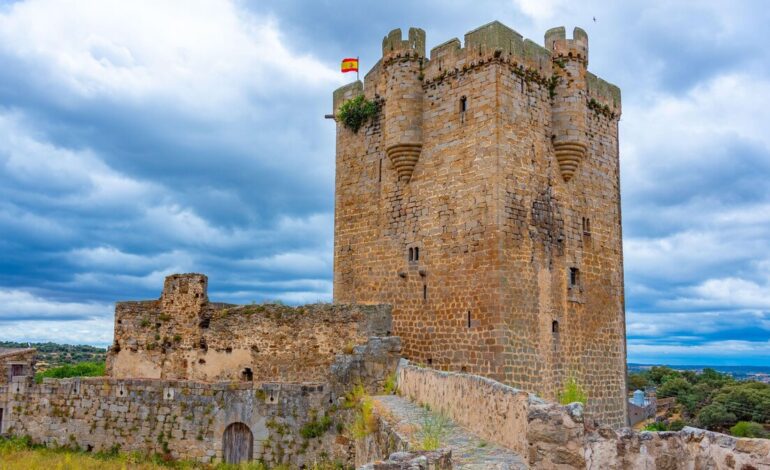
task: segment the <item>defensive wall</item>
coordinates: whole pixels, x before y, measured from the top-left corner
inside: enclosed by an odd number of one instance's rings
[[[209,302],[207,294],[207,277],[201,274],[180,274],[167,277],[160,300],[116,303],[115,338],[107,356],[108,375],[117,378],[140,378],[185,379],[203,381],[326,381],[335,356],[346,350],[349,354],[354,346],[366,343],[369,337],[385,337],[391,334],[390,307],[381,305],[356,305],[318,304],[295,307],[273,304],[247,305],[243,306]]]
[[[524,458],[531,469],[643,469],[676,470],[680,469],[751,470],[770,468],[770,440],[739,438],[688,427],[678,432],[635,432],[629,429],[614,430],[607,426],[601,426],[583,414],[583,406],[577,403],[564,406],[546,402],[533,395],[486,378],[419,367],[402,360],[397,373],[398,393],[414,402],[430,408],[487,440],[513,450]],[[368,438],[368,459],[386,459],[391,452],[403,452],[408,446],[398,432],[398,423],[390,423],[380,418],[376,435]]]

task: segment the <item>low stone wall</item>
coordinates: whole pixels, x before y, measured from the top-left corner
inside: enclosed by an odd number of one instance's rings
[[[327,458],[345,460],[349,454],[346,441],[338,439],[333,415],[331,423],[316,437],[302,437],[302,430],[319,421],[328,411],[332,398],[328,385],[311,383],[297,384],[205,383],[188,381],[126,380],[103,378],[47,379],[41,384],[20,381],[0,388],[0,408],[4,408],[3,429],[10,435],[29,435],[33,441],[49,445],[77,447],[97,451],[119,447],[122,451],[156,452],[176,458],[208,462],[221,460],[223,453],[223,436],[226,428],[234,423],[245,423],[253,436],[253,456],[271,465],[285,464],[295,468]]]
[[[586,468],[593,470],[647,469],[670,470],[686,469],[733,470],[753,470],[770,469],[770,440],[760,439],[737,438],[718,433],[688,427],[678,432],[633,432],[629,430],[615,431],[604,429],[588,435],[585,444]]]
[[[635,432],[629,429],[615,430],[607,427],[597,428],[594,422],[583,417],[583,409],[580,404],[562,405],[546,402],[532,395],[489,379],[471,375],[446,372],[414,366],[403,360],[397,371],[399,393],[415,402],[445,414],[457,423],[484,438],[517,452],[534,469],[648,469],[675,470],[679,469],[742,470],[770,469],[770,440],[739,438],[688,427],[678,432]]]
[[[397,371],[398,390],[400,394],[419,404],[427,404],[434,410],[446,415],[460,425],[481,437],[513,450],[524,456],[528,449],[526,437],[528,403],[531,397],[527,393],[502,384],[493,380],[477,376],[440,371],[410,365],[403,360]]]

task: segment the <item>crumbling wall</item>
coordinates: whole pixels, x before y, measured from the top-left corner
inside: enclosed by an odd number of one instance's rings
[[[13,375],[22,376],[33,376],[35,371],[34,369],[37,351],[33,348],[21,349],[6,349],[0,348],[0,385],[11,383]]]
[[[619,431],[604,429],[587,436],[585,446],[586,468],[593,470],[619,470],[633,468],[644,468],[666,470],[691,469],[728,470],[756,470],[770,468],[770,440],[760,439],[737,438],[705,430],[687,427],[677,432],[633,432],[627,429]]]
[[[266,383],[262,384],[223,383],[215,384],[188,381],[142,380],[125,380],[105,378],[61,379],[47,379],[41,384],[18,382],[0,389],[0,407],[5,408],[4,428],[11,435],[29,435],[33,441],[47,445],[77,447],[85,450],[104,451],[116,448],[121,450],[163,454],[178,459],[188,459],[203,462],[216,461],[222,459],[224,430],[233,423],[242,423],[249,427],[254,439],[254,457],[272,465],[285,464],[295,468],[325,458],[347,459],[347,447],[337,443],[336,416],[328,410],[332,395],[328,385],[315,383],[291,384]],[[303,437],[303,429],[322,420],[327,413],[331,420],[318,437]]]
[[[168,277],[159,301],[119,302],[116,306],[115,341],[108,354],[108,375],[117,378],[138,378],[184,379],[206,381],[232,380],[249,381],[324,381],[328,379],[329,368],[337,354],[350,353],[356,345],[364,344],[372,336],[382,337],[390,335],[390,310],[389,306],[316,304],[294,307],[272,304],[240,306],[209,302],[206,293],[206,277],[199,274],[187,274]]]

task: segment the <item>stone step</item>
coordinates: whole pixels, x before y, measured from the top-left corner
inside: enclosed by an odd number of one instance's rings
[[[412,448],[419,449],[423,441],[423,435],[421,430],[426,423],[433,424],[433,428],[439,428],[443,432],[431,434],[440,434],[439,441],[439,448],[451,448],[453,468],[473,470],[481,469],[516,470],[528,468],[520,456],[513,452],[500,446],[482,439],[473,433],[435,412],[415,404],[404,398],[395,395],[373,396],[374,408],[379,416],[386,420],[400,435],[405,437]]]

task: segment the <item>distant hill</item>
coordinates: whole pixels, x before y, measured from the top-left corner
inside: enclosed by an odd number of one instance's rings
[[[75,364],[88,361],[93,362],[104,362],[106,358],[106,349],[87,345],[75,345],[61,344],[49,342],[43,343],[13,342],[9,341],[0,341],[0,348],[25,348],[29,347],[36,348],[38,352],[37,362],[38,360],[37,369],[40,371],[53,367],[70,364]]]

